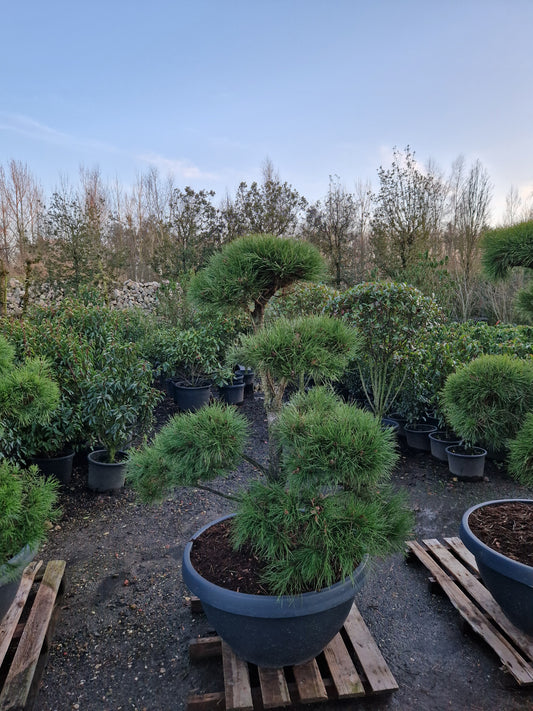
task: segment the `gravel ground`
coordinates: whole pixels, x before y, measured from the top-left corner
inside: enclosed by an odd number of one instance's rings
[[[172,711],[185,709],[188,694],[218,691],[222,688],[221,663],[215,660],[190,665],[188,657],[188,640],[210,630],[203,616],[191,615],[189,594],[181,579],[180,562],[183,547],[193,532],[209,521],[232,510],[230,502],[200,490],[179,490],[159,507],[139,505],[130,489],[115,495],[95,494],[86,489],[86,466],[80,465],[75,470],[72,483],[63,493],[64,516],[41,553],[44,560],[59,558],[67,560],[67,588],[36,705],[37,711],[117,711],[121,710]],[[533,709],[533,692],[520,690],[511,676],[500,669],[499,660],[480,640],[462,630],[459,616],[446,597],[429,593],[425,568],[397,556],[373,563],[373,571],[355,600],[400,687],[393,695],[330,705],[330,709],[418,710],[507,711]],[[465,483],[451,481],[447,468],[425,453],[413,453],[404,448],[393,480],[407,489],[416,518],[416,539],[456,536],[463,511],[477,501],[513,496],[529,497],[532,493],[508,479],[493,463],[488,463],[485,482]],[[265,455],[266,423],[259,393],[254,400],[246,400],[242,410],[254,424],[250,450],[257,458]],[[220,485],[230,492],[257,475],[245,464]],[[157,411],[160,424],[176,410],[167,398]],[[313,711],[323,705],[307,706]]]

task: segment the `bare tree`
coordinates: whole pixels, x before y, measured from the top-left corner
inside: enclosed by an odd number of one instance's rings
[[[3,258],[7,266],[17,260],[20,269],[28,254],[31,245],[36,241],[42,219],[43,203],[42,190],[30,172],[27,166],[19,161],[11,160],[6,170],[0,166],[0,228],[2,243]]]
[[[479,242],[483,233],[488,227],[492,186],[489,176],[478,159],[466,173],[462,156],[454,164],[452,178],[451,215],[450,234],[453,251],[459,267],[467,280],[477,272],[479,257]]]

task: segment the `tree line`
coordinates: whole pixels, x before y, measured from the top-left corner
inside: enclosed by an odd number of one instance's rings
[[[177,186],[173,177],[163,178],[154,168],[139,176],[133,188],[126,190],[119,184],[105,185],[99,170],[81,169],[76,188],[65,182],[47,199],[27,166],[15,160],[0,168],[0,277],[25,274],[26,280],[60,282],[65,289],[77,292],[84,286],[111,283],[117,279],[182,281],[202,265],[213,252],[242,234],[264,233],[307,240],[316,245],[329,262],[333,285],[340,289],[369,279],[385,278],[411,282],[426,292],[433,292],[453,316],[463,319],[488,311],[499,320],[512,320],[512,291],[524,281],[522,274],[514,278],[521,283],[495,287],[483,281],[480,272],[478,243],[489,226],[492,185],[489,175],[479,160],[469,165],[459,156],[446,176],[432,161],[422,166],[410,146],[394,150],[390,166],[377,168],[377,187],[374,191],[369,182],[357,181],[350,191],[338,176],[331,176],[325,197],[312,203],[281,179],[270,160],[264,162],[260,181],[240,183],[234,193],[217,200],[214,191]],[[533,218],[533,200],[522,201],[514,187],[508,192],[504,225]]]

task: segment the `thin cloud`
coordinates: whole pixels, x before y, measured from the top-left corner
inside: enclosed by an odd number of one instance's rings
[[[118,149],[111,145],[103,143],[93,139],[84,139],[58,130],[39,122],[32,118],[27,116],[0,111],[0,130],[8,131],[23,135],[38,141],[56,145],[104,150],[111,153],[119,153]]]
[[[138,159],[160,169],[162,173],[177,175],[191,179],[204,179],[215,180],[219,178],[216,175],[211,173],[201,171],[198,167],[188,160],[172,159],[153,153],[139,154]]]

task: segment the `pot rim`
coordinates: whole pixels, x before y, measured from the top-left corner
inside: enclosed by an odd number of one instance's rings
[[[212,598],[216,597],[218,607],[228,612],[242,614],[243,604],[249,609],[253,607],[253,616],[260,617],[270,617],[270,611],[275,603],[279,617],[291,617],[309,615],[330,608],[336,604],[341,604],[346,595],[346,587],[354,588],[352,597],[360,586],[365,576],[369,558],[367,554],[354,571],[352,575],[330,586],[317,591],[313,591],[290,596],[286,595],[276,596],[258,595],[233,591],[210,582],[198,573],[192,564],[190,556],[194,541],[206,530],[212,526],[236,515],[232,513],[211,521],[195,532],[184,548],[182,572],[185,582],[199,598],[209,604]],[[225,599],[221,604],[220,596]]]
[[[120,449],[116,451],[116,456],[122,455],[120,461],[110,462],[103,461],[98,458],[98,455],[108,454],[108,450],[103,448],[99,448],[101,449],[93,450],[88,453],[87,457],[90,462],[103,466],[107,466],[114,467],[118,465],[125,465],[129,455],[125,450],[120,450]]]
[[[405,424],[404,429],[406,432],[426,434],[430,434],[437,431],[437,426],[424,423],[414,423],[412,424]]]
[[[487,456],[487,450],[479,446],[467,447],[461,446],[465,449],[480,450],[469,454],[465,453],[450,451],[454,448],[458,446],[457,444],[450,444],[445,450],[447,454],[451,454],[453,456],[461,458],[479,458]]]
[[[429,438],[439,442],[448,442],[451,444],[459,444],[462,440],[457,435],[452,438],[444,437],[439,437],[439,435],[449,434],[447,430],[437,430],[437,431],[429,433]]]
[[[513,559],[495,550],[480,540],[472,531],[468,522],[469,516],[477,509],[493,505],[512,503],[526,503],[533,506],[533,499],[510,498],[482,502],[472,506],[463,514],[460,533],[466,532],[467,536],[471,537],[475,546],[479,549],[478,553],[483,560],[492,559],[498,562],[501,567],[509,570],[509,577],[518,578],[527,585],[533,586],[533,566],[529,566]],[[476,551],[471,550],[461,534],[461,539],[473,554],[476,555]]]

